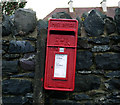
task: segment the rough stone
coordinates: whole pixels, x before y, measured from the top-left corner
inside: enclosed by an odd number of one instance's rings
[[[113,92],[107,95],[106,98],[106,100],[102,103],[106,103],[103,105],[108,105],[110,102],[111,104],[110,105],[119,105],[120,103],[120,92],[115,92],[117,91]]]
[[[92,102],[92,103],[88,101],[87,103],[86,101],[84,105],[100,105],[95,103],[96,102]]]
[[[2,49],[7,52],[8,50],[8,48],[9,46],[5,44],[2,44]]]
[[[27,71],[31,71],[35,70],[35,55],[33,54],[25,54],[23,58],[20,59],[20,67],[25,70]]]
[[[11,75],[10,77],[13,78],[23,78],[21,77],[28,78],[34,78],[34,72],[30,73],[27,73],[15,75]]]
[[[120,99],[106,99],[108,100],[104,101],[102,105],[119,105],[120,103]]]
[[[27,93],[26,96],[26,98],[33,99],[33,93]]]
[[[2,40],[2,43],[3,45],[9,43],[9,41],[7,40]]]
[[[96,70],[88,71],[84,70],[86,71],[78,71],[79,74],[93,74],[100,75],[104,75],[104,71],[102,70]]]
[[[48,94],[46,95],[50,95],[51,97],[49,98],[58,99],[62,99],[63,100],[68,98],[69,93],[65,91],[60,92],[62,91],[50,91],[46,93]],[[52,94],[52,95],[51,96],[51,94]]]
[[[113,100],[110,99],[106,100],[106,101],[101,104],[103,105],[119,105],[120,101],[118,100]],[[99,104],[98,103],[98,105],[99,105]]]
[[[8,54],[3,55],[3,58],[7,60],[16,59],[18,59],[20,56],[20,54],[10,54],[6,53]]]
[[[112,51],[116,52],[120,52],[120,45],[112,45],[111,48]]]
[[[112,70],[113,68],[113,70],[118,69],[120,69],[120,61],[119,57],[120,59],[120,54],[119,53],[113,54],[106,53],[104,54],[99,54],[95,56],[96,66],[97,69]]]
[[[47,29],[48,27],[47,22],[45,21],[40,19],[39,21],[38,19],[37,26],[39,29],[39,30],[42,29]]]
[[[2,49],[7,52],[8,51],[8,47],[9,47],[8,41],[4,40],[2,40]]]
[[[0,33],[2,36],[2,21],[0,19]]]
[[[26,80],[25,80],[11,79],[9,80],[3,80],[2,85],[2,90],[3,94],[19,95],[24,95],[29,92],[32,92],[33,88],[32,87],[32,83],[30,81]]]
[[[84,25],[85,29],[89,36],[99,36],[103,34],[104,30],[104,23],[103,19],[98,11],[94,10],[92,10],[86,19],[85,18]]]
[[[48,32],[47,28],[48,26],[46,22],[42,20],[39,20],[37,24],[37,33],[40,37],[41,34],[45,36],[46,38],[47,34],[47,30]]]
[[[104,20],[107,18],[107,15],[106,15],[102,12],[96,9],[95,10],[100,17]]]
[[[37,21],[36,16],[36,12],[33,12],[35,11],[28,9],[20,8],[15,11],[14,22],[16,29],[18,34],[22,35],[29,34],[27,33],[33,32],[36,27]]]
[[[35,51],[35,47],[31,45],[31,43],[27,41],[19,41],[11,40],[10,42],[9,49],[9,53],[25,53],[34,52]]]
[[[112,92],[112,93],[107,95],[107,98],[112,99],[120,99],[120,92],[116,91],[118,92],[114,91],[116,92]]]
[[[83,22],[88,16],[90,14],[88,12],[84,12],[81,17],[82,19]]]
[[[52,100],[52,105],[81,105],[81,104],[74,101],[66,100]]]
[[[84,94],[76,94],[78,95],[74,95],[74,99],[77,101],[89,100],[90,98],[88,95]]]
[[[6,54],[7,53],[3,50],[0,50],[0,54],[2,54],[2,56]]]
[[[104,70],[92,70],[92,74],[100,75],[104,75],[104,73],[105,75]]]
[[[78,20],[78,36],[82,35],[81,34],[81,28],[83,23],[80,17],[75,18]]]
[[[65,12],[58,12],[54,14],[53,13],[52,18],[57,18],[57,19],[61,18],[66,19],[72,19],[70,15]]]
[[[106,91],[102,89],[102,91],[100,88],[99,90],[95,90],[89,91],[89,96],[91,96],[91,100],[92,99],[96,100],[93,102],[97,102],[98,99],[103,100],[104,98],[105,97],[100,95],[105,95],[107,92]],[[100,97],[97,97],[98,96]],[[93,99],[93,97],[94,97],[94,98]]]
[[[88,38],[84,37],[78,37],[77,46],[78,49],[91,49],[92,47],[92,45],[90,44],[88,44]]]
[[[2,71],[3,75],[9,75],[14,73],[18,73],[18,61],[2,61]]]
[[[14,16],[16,15],[13,14],[9,16],[12,21],[14,21]]]
[[[110,50],[110,47],[107,45],[103,45],[99,46],[95,46],[92,48],[92,52],[105,52]]]
[[[85,69],[89,69],[91,67],[92,63],[92,53],[88,51],[79,51],[81,52],[77,52],[76,65],[76,69],[78,70]]]
[[[101,81],[99,77],[90,75],[76,75],[75,84],[75,91],[79,92],[77,91],[79,91],[83,92],[95,89],[98,89],[100,87]]]
[[[21,96],[15,96],[13,97],[3,97],[3,104],[6,105],[22,105],[26,103],[27,101],[27,99]]]
[[[114,20],[115,18],[117,32],[120,34],[120,8],[116,8],[115,11],[115,13]]]
[[[119,90],[120,88],[120,77],[119,79],[113,78],[105,82],[105,85],[107,89],[112,90],[117,90],[115,89]]]
[[[12,25],[11,21],[9,17],[10,16],[8,16],[4,14],[3,16],[2,25],[2,36],[7,36],[11,34],[12,32],[12,27],[11,29]]]
[[[118,35],[113,35],[115,36],[110,36],[110,40],[116,42],[114,43],[119,43],[120,41],[120,36]]]
[[[86,71],[79,71],[76,73],[83,74],[92,74],[92,71],[88,71],[84,70]]]
[[[116,30],[116,26],[114,21],[112,17],[108,17],[105,19],[105,23],[107,34],[109,35],[115,32]]]
[[[107,96],[104,96],[100,97],[96,100],[94,101],[97,101],[95,105],[119,105],[120,101],[119,95],[115,96],[114,94],[107,94]],[[111,97],[111,95],[112,95],[112,96]]]
[[[27,104],[29,105],[33,105],[33,93],[27,93],[25,97],[26,97],[28,101]]]
[[[120,71],[113,71],[108,73],[107,74],[106,72],[105,77],[110,78],[115,78],[113,77],[118,78],[120,78]]]
[[[33,37],[24,37],[23,40],[33,41],[37,41],[37,39]]]
[[[109,44],[110,40],[109,37],[92,37],[94,38],[89,38],[88,41],[89,43],[98,44],[103,44],[101,45]]]

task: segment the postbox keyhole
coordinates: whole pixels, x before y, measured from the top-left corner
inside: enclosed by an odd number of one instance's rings
[[[50,67],[53,68],[53,66]]]

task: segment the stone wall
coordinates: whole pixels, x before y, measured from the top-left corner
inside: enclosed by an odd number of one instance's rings
[[[48,105],[120,105],[120,64],[120,34],[119,30],[120,26],[120,10],[118,7],[116,10],[116,14],[114,19],[105,15],[99,11],[93,10],[89,13],[85,13],[80,17],[75,18],[79,21],[78,32],[77,60],[76,65],[75,86],[75,90],[72,92],[50,91],[45,90],[45,104]],[[33,89],[34,85],[33,81],[35,68],[35,57],[37,46],[36,42],[38,42],[37,37],[37,33],[38,37],[43,31],[43,34],[47,33],[47,22],[43,21],[44,20],[39,20],[37,24],[38,33],[36,31],[36,20],[35,13],[30,10],[19,9],[12,18],[11,16],[9,21],[8,17],[4,18],[8,21],[3,22],[4,27],[2,28],[5,30],[3,35],[3,47],[2,51],[3,55],[3,66],[2,64],[3,70],[2,69],[3,77],[3,101],[4,105],[7,103],[13,103],[9,105],[15,104],[20,105],[32,105],[33,97]],[[71,18],[69,14],[63,13],[58,13],[53,15],[53,18]],[[11,19],[14,22],[11,25]],[[10,29],[9,31],[6,29]]]
[[[35,68],[35,60],[37,35],[37,31],[36,27],[37,23],[36,14],[34,11],[25,9],[19,9],[14,13],[16,14],[9,17],[5,15],[3,15],[2,30],[2,72],[2,76],[3,80],[2,81],[2,85],[3,105],[32,105],[33,97],[33,84]]]
[[[88,15],[88,13],[84,13],[81,17],[77,17],[78,23],[79,21],[78,32],[77,53],[76,71],[75,80],[75,91],[71,92],[46,91],[46,101],[47,105],[120,105],[120,75],[120,35],[118,27],[120,27],[120,23],[119,26],[118,26],[117,22],[118,22],[120,18],[118,15],[120,12],[120,7],[119,9],[117,8],[115,12],[116,12],[115,18],[114,19],[110,17],[109,17],[102,13],[96,10],[92,10]],[[54,14],[52,18],[63,18],[70,19],[71,17],[67,14],[63,12],[59,12],[59,13]]]

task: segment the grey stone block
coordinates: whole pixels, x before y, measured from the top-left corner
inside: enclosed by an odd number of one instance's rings
[[[33,32],[36,27],[37,21],[36,16],[36,12],[33,12],[35,11],[28,9],[20,8],[16,10],[15,13],[14,20],[14,24],[18,34],[21,35],[25,35],[31,32]]]
[[[106,53],[104,54],[99,54],[95,56],[96,66],[97,69],[112,70],[120,69],[120,54],[118,53],[112,54]]]
[[[95,89],[98,89],[99,88],[101,83],[101,79],[99,77],[90,75],[76,75],[75,84],[75,91],[78,92],[80,91],[83,92]]]
[[[21,80],[15,79],[11,79],[9,80],[3,80],[2,85],[2,90],[3,94],[19,95],[24,95],[29,92],[32,92],[33,91],[32,82],[31,82],[27,80]]]
[[[99,14],[101,13],[96,10],[92,10],[86,19],[85,18],[84,25],[85,29],[88,34],[88,36],[99,36],[103,34],[104,30],[104,22],[102,16]]]
[[[52,18],[57,18],[57,19],[61,18],[66,19],[72,19],[70,15],[68,13],[64,12],[58,12],[54,14],[53,13]]]
[[[31,45],[31,43],[27,41],[19,41],[11,40],[10,42],[9,49],[9,53],[25,53],[34,52],[35,51],[35,47]]]
[[[18,61],[2,61],[2,71],[3,77],[5,75],[9,75],[14,73],[18,73]]]
[[[93,63],[92,60],[92,53],[88,51],[79,51],[81,52],[77,52],[76,65],[76,69],[79,70],[85,69],[89,69]]]

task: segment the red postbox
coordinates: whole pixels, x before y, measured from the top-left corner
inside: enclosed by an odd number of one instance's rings
[[[50,19],[48,25],[47,45],[46,54],[46,60],[45,71],[44,88],[48,90],[52,90],[69,91],[73,91],[74,89],[75,74],[76,60],[76,56],[77,40],[78,22],[77,20],[73,19]]]

